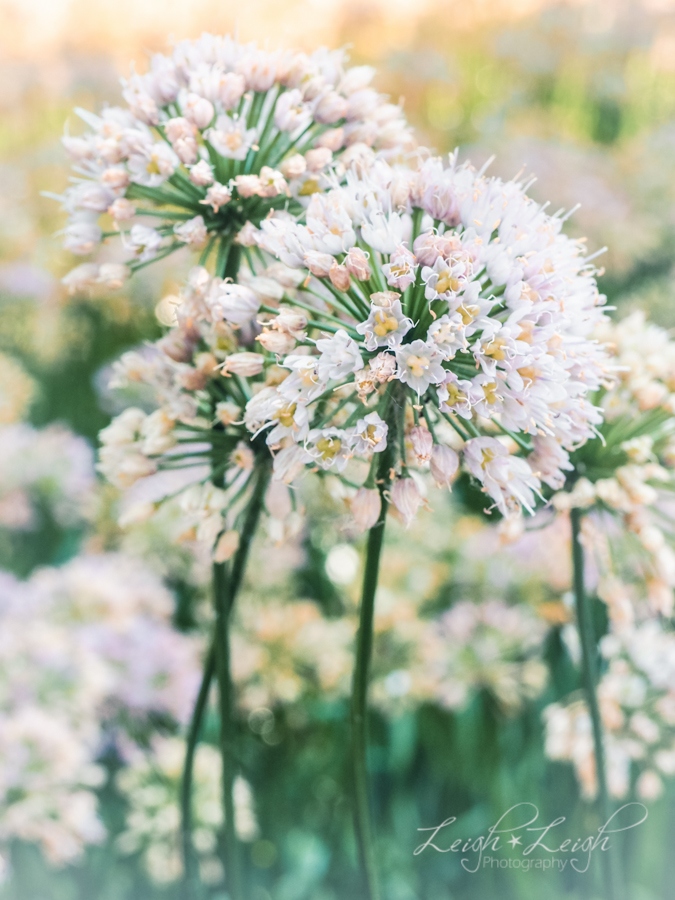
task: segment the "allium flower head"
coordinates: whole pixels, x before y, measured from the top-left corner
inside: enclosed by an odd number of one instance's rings
[[[199,251],[202,265],[213,259],[218,275],[235,275],[241,247],[247,247],[264,217],[279,209],[297,215],[315,192],[325,190],[330,165],[345,168],[355,159],[370,159],[377,152],[394,156],[411,144],[410,131],[400,111],[369,86],[374,70],[364,67],[349,70],[344,52],[320,50],[314,53],[262,50],[229,37],[204,34],[197,41],[179,41],[170,55],[153,55],[147,72],[122,81],[125,106],[105,108],[99,115],[79,108],[75,111],[90,129],[79,137],[65,136],[64,145],[73,162],[74,180],[61,199],[70,217],[64,231],[66,249],[79,256],[93,254],[101,242],[120,236],[123,261],[131,272],[186,245]],[[65,278],[73,291],[103,281],[98,264],[89,262]]]

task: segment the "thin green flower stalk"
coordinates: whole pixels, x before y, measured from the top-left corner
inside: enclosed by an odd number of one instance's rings
[[[568,452],[592,436],[601,416],[587,398],[591,385],[599,385],[605,373],[604,349],[586,335],[603,316],[602,301],[579,244],[563,235],[561,218],[549,216],[526,196],[523,185],[489,178],[453,157],[446,161],[421,156],[407,167],[378,160],[351,170],[328,191],[313,194],[304,220],[273,215],[261,223],[257,245],[299,274],[293,287],[284,291],[282,307],[262,306],[260,345],[277,350],[279,367],[288,371],[246,403],[244,419],[252,433],[261,433],[275,454],[275,478],[291,484],[304,470],[341,480],[351,493],[351,508],[357,528],[369,531],[353,685],[352,722],[356,826],[364,889],[371,900],[379,898],[366,766],[366,710],[374,609],[387,508],[394,511],[408,528],[425,502],[426,484],[449,488],[461,464],[503,516],[520,516],[523,507],[532,512],[543,485],[568,465]],[[289,341],[284,339],[291,317],[303,323]]]
[[[578,634],[580,639],[582,670],[585,694],[592,726],[596,776],[598,792],[598,808],[602,824],[608,823],[612,813],[609,798],[606,769],[603,727],[597,693],[598,675],[597,640],[594,632],[591,607],[585,587],[584,564],[584,554],[581,539],[581,523],[582,513],[576,508],[571,510],[573,581]],[[601,854],[604,886],[606,900],[614,900],[617,896],[613,859],[608,852]]]

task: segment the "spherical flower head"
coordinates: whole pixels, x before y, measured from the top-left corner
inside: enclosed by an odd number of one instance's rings
[[[257,229],[270,212],[287,207],[292,215],[301,214],[313,192],[326,189],[331,166],[344,173],[351,164],[356,140],[365,140],[385,154],[395,155],[411,143],[410,131],[397,107],[392,115],[385,98],[368,88],[348,96],[344,55],[338,52],[327,66],[322,51],[310,55],[269,51],[225,37],[206,35],[196,41],[178,43],[170,56],[154,55],[147,74],[132,74],[121,93],[127,105],[104,110],[100,115],[77,110],[91,130],[79,138],[64,137],[64,146],[78,168],[78,182],[69,187],[62,199],[71,218],[64,231],[66,248],[80,256],[95,252],[104,236],[97,218],[108,210],[120,227],[123,246],[133,252],[128,262],[133,270],[153,259],[152,250],[135,259],[136,248],[149,246],[140,236],[128,237],[136,216],[172,207],[164,223],[159,216],[158,231],[163,237],[162,256],[172,253],[184,243],[197,247],[207,243],[205,258],[214,252],[221,276],[236,234],[244,234],[248,224]],[[203,233],[193,222],[201,204],[205,207]]]

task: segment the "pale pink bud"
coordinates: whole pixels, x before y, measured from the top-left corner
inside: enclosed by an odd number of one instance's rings
[[[132,202],[125,198],[117,198],[108,209],[108,212],[115,221],[122,221],[130,219],[134,217],[136,213],[136,207]]]
[[[194,347],[194,343],[184,332],[177,330],[173,330],[166,335],[157,342],[156,346],[171,359],[177,362],[187,362],[191,359]]]
[[[307,168],[307,164],[304,157],[300,154],[295,154],[282,162],[280,166],[280,170],[285,177],[290,180],[296,179],[302,176],[305,172]]]
[[[342,292],[348,291],[350,286],[350,278],[348,270],[344,265],[339,265],[335,260],[330,268],[329,275],[331,282],[336,289]]]
[[[233,109],[239,103],[246,88],[245,80],[243,74],[230,72],[223,75],[220,82],[219,94],[221,102],[226,110]]]
[[[219,538],[213,553],[213,560],[217,563],[222,563],[231,559],[234,555],[239,547],[240,539],[239,533],[234,530],[230,530],[223,533]]]
[[[429,430],[424,425],[419,425],[411,428],[410,435],[414,453],[419,464],[425,464],[430,461],[433,445],[433,439]]]
[[[195,245],[201,245],[206,241],[207,235],[207,230],[202,216],[201,215],[174,226],[174,232],[178,238],[188,244]]]
[[[200,203],[211,206],[214,212],[217,213],[221,207],[227,204],[231,199],[231,192],[226,186],[218,182],[210,186],[207,191],[206,196]]]
[[[263,347],[266,350],[279,356],[286,356],[296,345],[296,340],[291,334],[276,330],[269,331],[265,330],[255,338]]]
[[[99,269],[98,265],[94,263],[85,263],[74,268],[63,277],[62,282],[68,289],[69,293],[73,294],[91,287],[97,282]]]
[[[308,150],[305,155],[305,159],[307,168],[310,172],[318,172],[322,170],[331,163],[333,154],[329,148],[324,147]]]
[[[228,357],[223,368],[223,373],[235,374],[247,377],[256,375],[262,372],[264,363],[264,355],[252,352],[239,352]]]
[[[315,121],[321,124],[332,124],[345,117],[347,113],[348,103],[346,99],[334,91],[330,91],[323,96],[315,109],[314,114]]]
[[[100,266],[97,282],[112,290],[116,290],[122,287],[122,286],[129,276],[129,271],[126,265],[119,263],[105,263]]]
[[[215,113],[213,104],[209,100],[194,93],[188,93],[184,111],[186,118],[200,130],[206,129],[212,121]]]
[[[329,254],[311,250],[307,252],[305,256],[305,264],[311,273],[317,277],[327,277],[330,273],[332,266],[337,264],[335,258]]]
[[[283,193],[288,193],[288,189],[283,174],[279,171],[267,166],[263,166],[260,172],[260,188],[259,190],[260,196],[269,198],[277,196]]]
[[[245,198],[249,198],[256,195],[260,195],[262,187],[260,179],[257,175],[238,175],[235,179],[235,184],[240,197]]]
[[[120,166],[113,166],[105,169],[101,175],[101,182],[107,187],[113,189],[125,188],[130,182],[130,177],[128,171],[124,168]]]
[[[185,137],[177,140],[172,146],[176,154],[182,163],[187,166],[191,166],[197,162],[198,158],[198,144],[194,137]]]
[[[361,487],[351,501],[351,511],[356,524],[360,531],[364,531],[371,528],[377,523],[381,510],[381,500],[379,490]]]
[[[444,445],[435,444],[431,452],[430,467],[432,476],[439,487],[450,487],[452,479],[458,470],[459,462],[458,454],[450,448]]]
[[[207,161],[202,159],[191,168],[190,171],[189,176],[192,183],[198,186],[204,186],[211,185],[214,180],[213,168]]]
[[[196,132],[194,124],[184,117],[176,117],[167,121],[164,126],[165,133],[167,138],[171,144],[175,144],[179,140],[189,138],[194,139]]]
[[[346,268],[353,277],[360,281],[365,281],[371,278],[372,273],[368,263],[368,258],[362,249],[353,246],[348,252],[345,261]]]
[[[325,132],[316,139],[315,143],[315,147],[320,148],[325,148],[330,150],[334,153],[341,149],[344,143],[344,130],[341,126],[337,128],[330,129]]]
[[[299,339],[304,337],[304,330],[307,325],[307,317],[302,313],[289,307],[281,306],[279,309],[279,313],[275,321],[275,327],[280,330],[288,333]]]
[[[416,483],[412,478],[398,478],[391,489],[391,501],[402,517],[407,529],[415,517],[422,501],[422,498]]]
[[[289,487],[282,481],[278,480],[272,480],[267,490],[265,502],[268,513],[274,518],[281,521],[285,520],[292,511],[292,505]]]

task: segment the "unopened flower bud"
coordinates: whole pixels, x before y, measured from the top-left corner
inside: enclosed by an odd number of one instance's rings
[[[205,160],[203,159],[191,167],[189,174],[190,179],[192,183],[198,186],[204,186],[211,185],[214,180],[213,167]]]
[[[252,247],[257,245],[259,236],[261,232],[251,221],[247,221],[237,235],[235,241],[243,247]]]
[[[286,356],[296,345],[296,339],[291,335],[279,330],[262,330],[264,331],[255,338],[262,345],[264,349],[279,356]]]
[[[360,281],[365,281],[371,278],[372,273],[368,263],[368,259],[364,251],[359,248],[351,247],[344,262],[349,273],[355,278]]]
[[[264,362],[264,355],[246,351],[233,354],[227,358],[223,369],[223,373],[235,374],[247,377],[253,376],[262,373]]]
[[[330,268],[329,275],[331,282],[336,289],[342,292],[348,291],[350,286],[350,278],[348,270],[344,265],[339,265],[335,260]]]
[[[338,264],[332,255],[312,250],[305,253],[305,264],[311,273],[317,277],[323,278],[329,276],[332,266]]]
[[[231,200],[231,192],[228,187],[218,182],[216,182],[208,188],[205,198],[199,202],[212,207],[214,213],[218,213],[219,209]]]
[[[182,387],[188,391],[192,391],[203,390],[206,386],[208,378],[206,374],[200,370],[191,367],[180,373],[178,380]]]
[[[136,213],[136,206],[130,201],[125,198],[117,198],[108,209],[108,212],[116,222],[123,221],[133,218]]]
[[[173,229],[178,238],[188,244],[196,246],[203,244],[206,240],[207,236],[207,231],[203,217],[199,215],[182,223],[176,224]]]
[[[99,284],[103,285],[110,290],[116,290],[122,287],[129,276],[129,271],[126,265],[119,263],[103,263],[100,267],[97,280]]]
[[[408,528],[415,517],[422,501],[422,497],[415,481],[411,478],[398,478],[391,489],[391,499],[394,506],[402,516],[406,528]]]
[[[306,163],[307,169],[311,172],[319,172],[331,163],[333,155],[332,151],[326,147],[312,149],[307,151],[304,158]]]
[[[330,150],[334,153],[341,149],[344,143],[344,130],[341,126],[326,131],[315,140],[315,147],[320,148],[325,148]]]
[[[424,425],[419,425],[411,428],[410,435],[414,453],[418,463],[422,465],[430,461],[433,447],[433,439],[429,430]]]
[[[99,266],[94,263],[85,263],[74,268],[63,277],[62,282],[67,288],[70,294],[74,294],[78,292],[92,287],[98,281]]]
[[[130,182],[130,176],[127,170],[120,166],[115,166],[105,169],[101,175],[101,181],[106,187],[114,190],[127,187]]]
[[[234,326],[241,326],[251,321],[256,315],[260,307],[260,301],[257,295],[249,288],[243,285],[226,282],[219,283],[215,282],[207,302],[214,316],[222,318]]]
[[[315,121],[321,124],[333,124],[346,116],[348,105],[347,100],[334,91],[330,91],[322,97],[314,111],[314,115]]]
[[[438,487],[451,487],[451,482],[457,471],[459,466],[459,461],[458,454],[453,450],[445,445],[435,444],[431,450],[430,465],[430,469],[432,476]]]
[[[379,490],[361,487],[351,501],[351,511],[356,524],[360,531],[364,531],[370,529],[377,523],[381,510],[381,500]]]
[[[304,157],[300,154],[295,154],[282,162],[279,169],[286,179],[292,180],[301,177],[305,172],[307,168],[307,164]]]
[[[246,88],[244,76],[240,73],[228,72],[221,76],[219,92],[219,96],[225,110],[233,109],[239,103]]]
[[[202,130],[208,127],[213,119],[215,111],[212,103],[204,97],[194,93],[188,93],[184,111],[185,117],[199,129]]]
[[[237,175],[235,179],[235,186],[240,197],[245,199],[261,194],[262,186],[259,176],[255,175]]]
[[[239,547],[240,539],[239,533],[234,530],[230,530],[223,533],[219,538],[213,553],[213,560],[217,563],[222,563],[231,559],[234,555]]]

